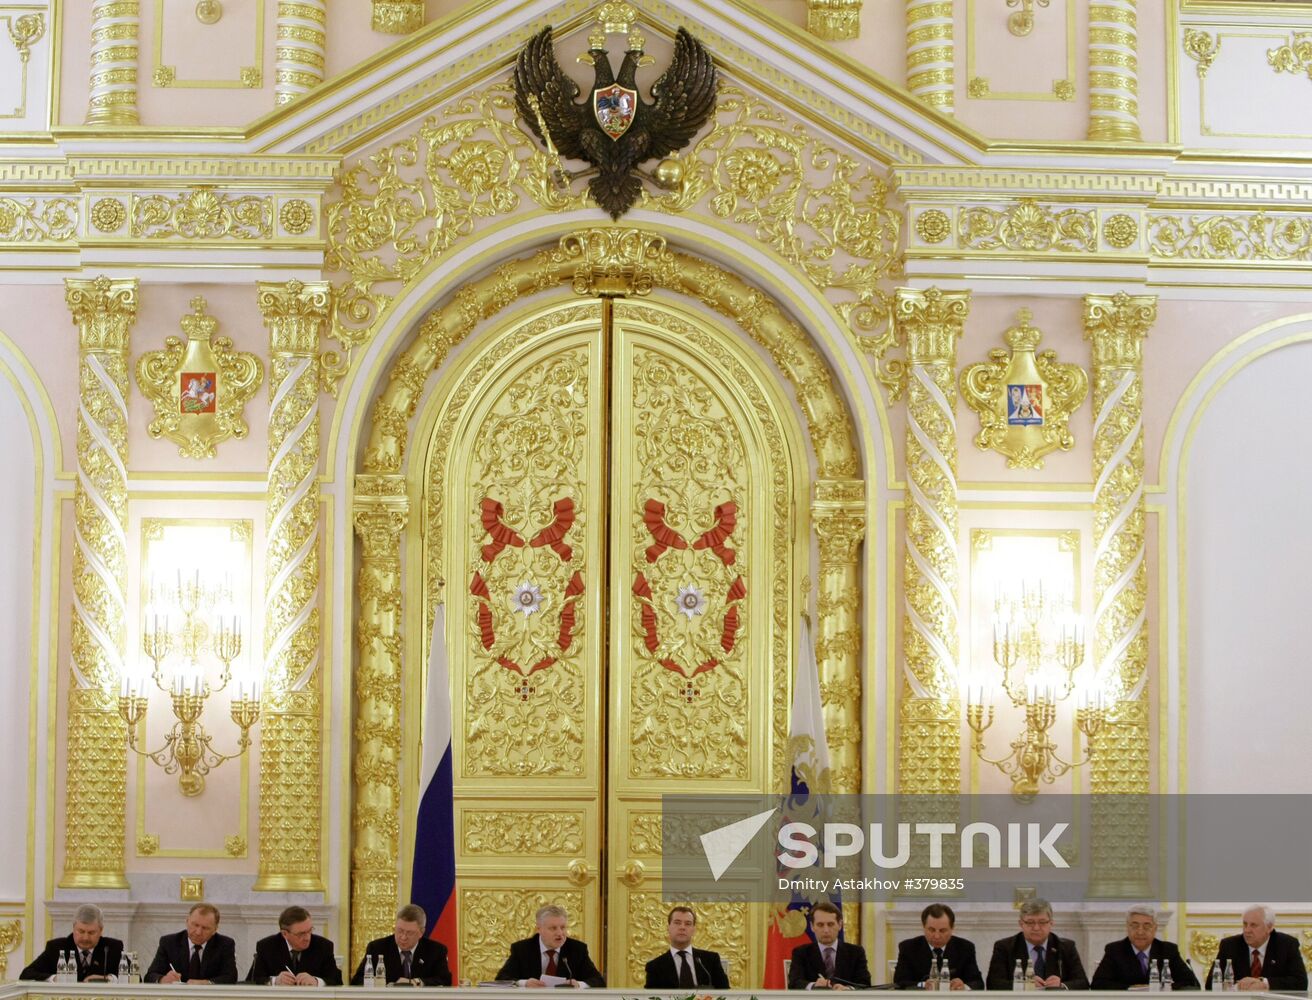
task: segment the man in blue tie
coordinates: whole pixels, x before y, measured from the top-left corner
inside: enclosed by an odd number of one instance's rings
[[[1095,990],[1125,990],[1148,983],[1150,966],[1160,966],[1163,961],[1168,964],[1174,989],[1199,989],[1200,985],[1193,971],[1181,955],[1177,944],[1157,938],[1157,922],[1155,909],[1146,905],[1135,905],[1128,910],[1126,922],[1127,937],[1108,944],[1093,977],[1091,988]]]
[[[995,943],[986,979],[986,987],[990,990],[1011,990],[1013,972],[1019,961],[1028,981],[1036,988],[1089,989],[1089,984],[1074,941],[1058,937],[1052,930],[1053,918],[1051,906],[1045,899],[1032,898],[1020,906],[1020,933]]]

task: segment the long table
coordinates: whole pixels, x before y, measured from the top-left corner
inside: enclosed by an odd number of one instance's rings
[[[249,984],[188,986],[180,985],[96,983],[82,984],[58,984],[20,981],[0,985],[0,1000],[87,999],[119,1000],[177,998],[188,1000],[269,1000],[268,993],[291,994],[283,1000],[363,1000],[366,996],[386,994],[388,1000],[412,994],[419,1000],[522,1000],[538,991],[487,987],[427,989],[419,988],[390,988],[367,990],[357,987],[318,988],[262,987]],[[614,989],[587,990],[589,1000],[688,1000],[693,996],[744,1000],[764,996],[813,996],[805,991],[750,989],[714,990],[705,989],[656,992],[638,989]],[[1062,1000],[1106,1000],[1108,992],[1061,991]],[[1283,998],[1308,996],[1300,991],[1295,993],[1246,993],[1244,998]],[[924,991],[877,991],[881,997],[924,997]],[[977,991],[972,996],[1011,997],[1010,991]],[[1180,991],[1188,995],[1199,995],[1197,991]],[[875,991],[852,991],[865,994]]]

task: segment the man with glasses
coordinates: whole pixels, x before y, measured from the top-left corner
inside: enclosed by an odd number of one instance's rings
[[[342,986],[341,974],[335,962],[333,942],[315,934],[311,915],[304,907],[293,905],[284,909],[279,917],[279,933],[263,938],[257,942],[253,962],[246,979],[247,983],[283,986]]]
[[[1089,984],[1074,941],[1058,937],[1052,930],[1053,917],[1051,906],[1045,899],[1033,898],[1022,904],[1019,917],[1020,933],[995,943],[986,980],[988,990],[1012,990],[1013,976],[1018,960],[1027,981],[1035,988],[1055,988],[1088,990]]]

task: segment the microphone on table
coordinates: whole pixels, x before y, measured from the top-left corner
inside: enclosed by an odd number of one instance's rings
[[[562,952],[560,956],[560,962],[567,974],[566,978],[570,981],[574,979],[573,975],[566,958]],[[566,984],[559,984],[562,986],[568,986],[567,982]]]
[[[707,981],[706,986],[713,986],[713,980],[710,974],[706,969],[701,959],[697,954],[695,950],[693,950],[694,961],[698,969],[704,974]],[[694,976],[694,986],[699,985],[696,981],[696,976]]]

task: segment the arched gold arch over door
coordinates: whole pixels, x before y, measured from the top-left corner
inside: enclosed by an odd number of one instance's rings
[[[468,976],[491,978],[510,941],[527,933],[538,904],[562,901],[575,913],[574,933],[605,949],[607,976],[616,985],[642,985],[642,962],[662,949],[666,904],[660,899],[660,795],[669,792],[764,792],[778,787],[775,749],[781,743],[806,533],[800,431],[761,362],[715,324],[667,303],[618,301],[610,318],[596,301],[556,307],[518,320],[483,341],[453,382],[428,450],[424,535],[429,579],[444,582],[455,707],[453,720],[462,965]],[[764,933],[764,913],[726,902],[704,910],[702,939],[732,956],[751,956]],[[756,982],[759,968],[736,968],[738,982]]]

